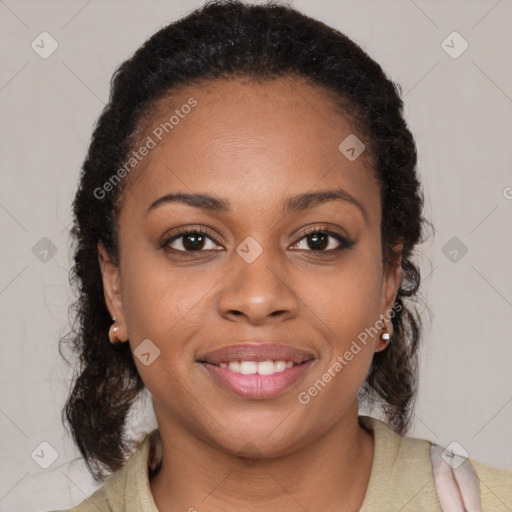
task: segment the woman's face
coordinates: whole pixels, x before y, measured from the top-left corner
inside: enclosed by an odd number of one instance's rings
[[[191,87],[161,102],[159,112],[147,123],[140,145],[152,146],[127,179],[134,180],[125,195],[119,219],[120,267],[110,264],[100,245],[100,255],[107,303],[120,328],[120,338],[129,340],[140,375],[152,395],[159,426],[200,439],[235,454],[255,450],[267,456],[282,454],[307,444],[355,412],[357,393],[367,374],[374,352],[386,347],[380,339],[380,320],[392,307],[401,278],[400,265],[383,269],[380,236],[381,206],[378,186],[362,155],[356,159],[349,148],[353,128],[319,89],[281,79],[263,84],[224,80],[201,87]],[[207,200],[158,200],[170,194],[213,196]],[[307,196],[327,191],[339,194],[337,200],[330,196]],[[183,235],[182,230],[200,230],[204,233]],[[174,113],[171,127],[162,128]],[[306,233],[316,227],[319,234]]]

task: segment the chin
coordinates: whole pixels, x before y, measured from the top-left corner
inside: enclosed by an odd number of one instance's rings
[[[293,419],[292,413],[263,412],[255,413],[241,412],[235,415],[225,415],[219,423],[225,428],[207,434],[212,443],[229,453],[243,457],[256,458],[273,458],[286,455],[306,444],[312,437],[308,431],[304,430],[305,424],[304,420]]]

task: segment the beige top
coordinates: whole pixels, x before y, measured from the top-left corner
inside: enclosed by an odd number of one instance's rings
[[[362,507],[359,512],[386,512],[390,511],[411,512],[442,512],[435,489],[429,452],[431,441],[399,436],[382,421],[366,416],[359,416],[360,424],[374,433],[374,457],[368,486]],[[148,467],[157,463],[161,453],[159,429],[154,429],[143,441],[122,468],[108,477],[103,486],[90,497],[77,506],[65,512],[158,512],[151,493],[148,474]],[[469,459],[478,474],[480,481],[482,510],[485,512],[512,511],[512,470],[497,469],[473,460]]]

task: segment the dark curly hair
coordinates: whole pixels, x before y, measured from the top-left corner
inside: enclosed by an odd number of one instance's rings
[[[201,8],[159,30],[116,70],[112,79],[110,97],[95,126],[89,150],[81,170],[79,186],[73,204],[74,264],[70,272],[70,282],[78,298],[69,308],[74,314],[71,330],[60,342],[59,349],[62,356],[62,342],[68,341],[77,359],[72,390],[61,415],[96,482],[123,466],[134,444],[126,434],[127,415],[144,386],[135,365],[128,343],[112,345],[107,335],[112,321],[105,302],[97,246],[100,241],[115,262],[119,262],[117,239],[120,202],[127,179],[98,199],[94,192],[108,181],[129,155],[141,125],[148,120],[158,100],[184,87],[223,78],[246,79],[261,81],[284,77],[295,77],[317,86],[341,107],[365,142],[380,189],[383,207],[381,216],[382,256],[385,264],[391,261],[396,243],[403,243],[402,260],[403,279],[396,299],[392,341],[388,348],[375,354],[365,382],[361,389],[365,401],[381,408],[389,424],[397,433],[404,434],[409,427],[417,385],[417,352],[421,331],[418,294],[420,273],[412,258],[415,245],[422,241],[422,229],[426,220],[422,217],[423,198],[416,172],[417,154],[414,140],[404,120],[400,86],[388,79],[380,66],[344,34],[286,5],[275,4],[255,5],[228,0],[208,2]]]

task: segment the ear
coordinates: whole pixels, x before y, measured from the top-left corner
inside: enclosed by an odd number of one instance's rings
[[[120,342],[127,341],[127,334],[124,311],[121,292],[121,278],[119,265],[112,261],[107,251],[101,242],[98,242],[98,257],[102,278],[104,292],[105,302],[112,318],[115,318],[116,326],[120,326],[117,336]]]
[[[392,317],[392,310],[399,289],[402,281],[402,268],[401,264],[402,260],[403,243],[398,243],[393,248],[392,256],[389,261],[384,264],[381,300],[381,316],[388,332],[391,336],[393,334]],[[387,347],[387,343],[379,338],[376,349],[377,352]]]

